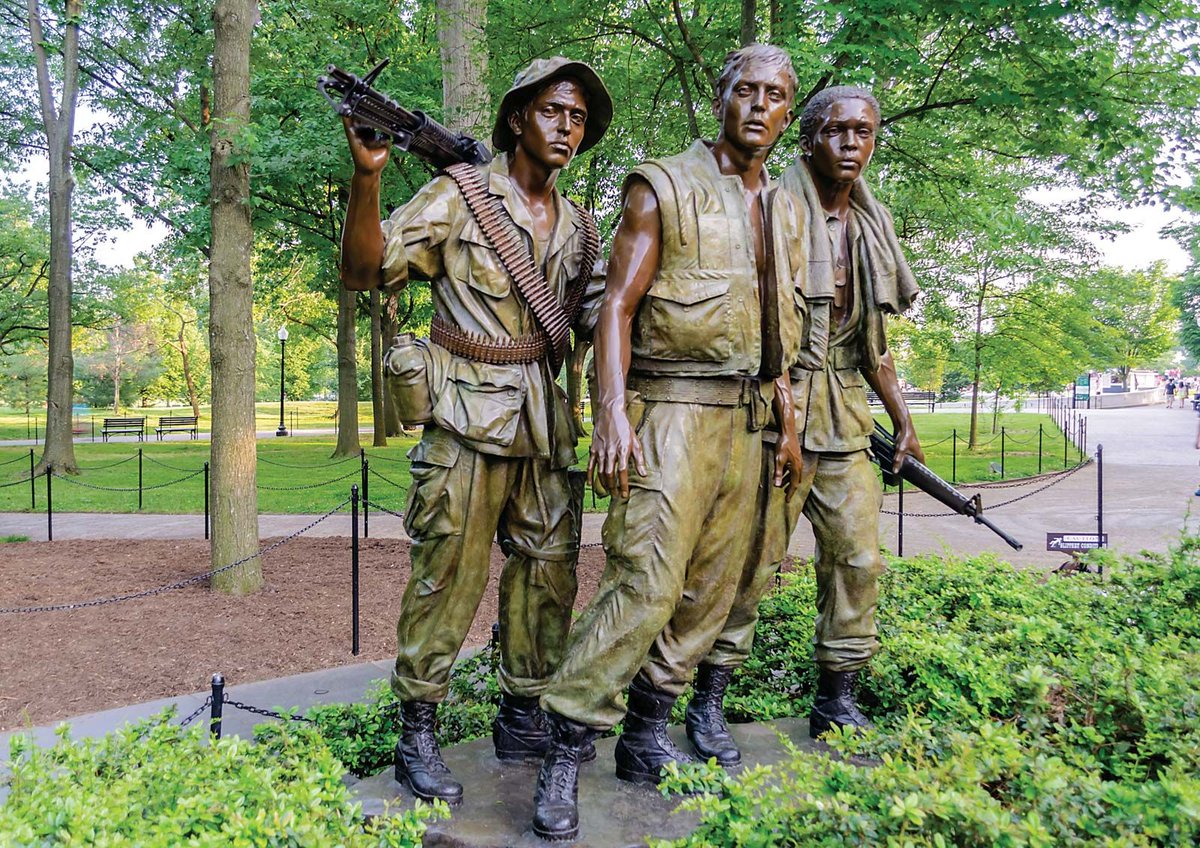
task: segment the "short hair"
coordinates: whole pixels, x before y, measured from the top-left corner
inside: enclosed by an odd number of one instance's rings
[[[790,55],[778,46],[759,44],[751,44],[728,53],[716,85],[715,97],[720,101],[741,75],[747,66],[756,61],[782,73],[790,85],[789,105],[795,101],[798,85],[798,78],[795,72]]]
[[[834,86],[823,89],[816,94],[805,104],[799,120],[799,135],[812,139],[823,114],[827,108],[842,100],[857,99],[866,102],[874,112],[877,130],[881,120],[881,111],[878,101],[868,89],[856,86]]]

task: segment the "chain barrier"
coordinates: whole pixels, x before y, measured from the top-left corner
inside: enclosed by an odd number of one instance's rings
[[[185,727],[197,718],[202,712],[211,707],[213,700],[211,694],[205,698],[204,702],[200,705],[189,715],[180,722],[179,727]]]
[[[300,714],[289,713],[285,714],[270,710],[252,706],[225,696],[222,700],[222,704],[253,714],[274,719],[297,721],[312,723],[315,721]],[[208,700],[211,702],[211,695]]]
[[[22,485],[29,485],[30,481],[30,477],[18,480],[1,484],[0,485],[0,489]],[[34,476],[35,479],[45,476],[45,471],[42,471]]]
[[[965,483],[960,481],[954,485],[959,489],[997,489],[1018,488],[1038,484],[1074,472],[1092,460],[1088,459],[1074,466],[1060,470],[1032,476],[1007,480],[1000,480]],[[893,497],[898,495],[898,491],[894,489],[883,493],[885,497]]]
[[[374,467],[369,467],[369,472],[380,479],[398,489],[403,493],[407,492],[406,487],[400,484],[380,473]]]
[[[356,468],[343,476],[322,482],[291,487],[273,486],[269,486],[258,484],[259,490],[274,491],[297,491],[313,489],[339,482],[360,474],[360,470]]]
[[[11,464],[22,461],[28,461],[29,455],[30,454],[26,453],[9,460],[2,462],[0,462],[0,466]]]
[[[143,456],[145,460],[154,464],[173,470],[186,473],[194,471],[195,469],[176,466],[157,459],[147,454]]]
[[[403,520],[406,518],[404,513],[394,511],[372,500],[363,499],[363,503],[368,504],[373,508],[377,510]]]
[[[111,487],[101,486],[74,479],[73,477],[53,473],[54,478],[67,481],[79,486],[101,491],[128,493],[150,491],[169,487],[189,480],[203,473],[203,468],[190,473],[183,477],[163,483],[138,487]]]
[[[411,460],[407,458],[396,459],[372,453],[367,453],[366,456],[370,461],[381,460],[393,463],[411,465]]]
[[[300,470],[311,470],[336,466],[352,460],[358,460],[359,456],[350,456],[330,462],[318,465],[293,464],[280,462],[263,456],[259,456],[258,461],[274,466]]]
[[[99,606],[154,596],[190,586],[263,556],[302,535],[347,506],[351,502],[347,499],[296,532],[280,539],[252,554],[227,565],[162,586],[137,592],[79,602],[28,607],[0,608],[0,615],[66,611]]]
[[[115,467],[131,461],[137,458],[137,454],[132,455],[117,461],[100,465],[92,466],[88,466],[78,465],[76,466],[79,471],[97,471]],[[182,470],[191,470],[189,469],[179,469]]]
[[[1074,474],[1091,463],[1090,459],[1060,473],[1047,483],[1034,490],[1002,502],[990,505],[987,510],[992,511],[1032,497],[1067,479]],[[922,513],[904,511],[903,515],[907,517],[935,518],[955,516],[961,514],[954,512]],[[899,511],[880,509],[881,514],[896,516],[901,515]]]
[[[953,434],[950,436],[945,437],[938,441],[927,444],[922,444],[922,448],[930,448],[935,447],[949,441],[953,438]]]

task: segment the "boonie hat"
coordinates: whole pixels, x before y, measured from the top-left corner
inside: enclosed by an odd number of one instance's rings
[[[594,146],[604,134],[611,122],[614,108],[610,94],[598,74],[588,64],[559,56],[543,59],[537,59],[516,75],[512,86],[502,99],[492,134],[492,143],[496,150],[510,152],[515,148],[516,140],[507,120],[510,114],[533,98],[540,89],[555,79],[569,77],[577,79],[586,91],[588,114],[583,138],[576,152],[582,153]]]

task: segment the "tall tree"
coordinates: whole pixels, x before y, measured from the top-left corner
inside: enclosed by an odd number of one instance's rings
[[[251,264],[253,233],[251,220],[249,163],[243,136],[250,123],[250,43],[257,12],[256,0],[217,0],[214,7],[213,102],[210,169],[212,246],[209,270],[212,395],[212,533],[211,556],[214,569],[249,557],[243,565],[213,577],[213,587],[240,595],[260,589],[263,581],[258,551],[255,408],[255,342]]]
[[[49,164],[49,191],[50,245],[48,289],[48,362],[46,435],[43,452],[36,471],[52,466],[56,471],[76,472],[71,417],[74,373],[71,314],[73,247],[72,238],[72,200],[73,196],[72,151],[75,116],[79,92],[79,36],[82,0],[66,0],[65,13],[60,23],[61,35],[61,93],[56,104],[40,0],[28,0],[28,29],[35,59],[41,118]]]
[[[478,138],[487,130],[490,117],[490,104],[487,85],[488,69],[488,55],[486,34],[487,20],[487,0],[436,0],[436,11],[439,48],[441,61],[444,116],[446,125],[453,129],[470,132]]]
[[[1149,365],[1169,350],[1177,342],[1180,313],[1172,294],[1179,289],[1180,281],[1166,273],[1164,264],[1160,262],[1142,270],[1128,271],[1110,268],[1101,269],[1084,281],[1084,296],[1091,312],[1095,317],[1097,331],[1090,336],[1099,366],[1115,368],[1127,388],[1130,370]]]

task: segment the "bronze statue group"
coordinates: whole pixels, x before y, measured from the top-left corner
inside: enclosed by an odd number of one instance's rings
[[[442,760],[434,734],[438,706],[486,585],[493,537],[507,556],[499,588],[501,705],[492,730],[497,758],[539,762],[533,832],[549,841],[578,837],[578,771],[595,753],[593,738],[624,720],[615,751],[615,774],[624,780],[655,785],[667,763],[713,758],[724,767],[741,763],[722,710],[725,688],[750,651],[760,602],[802,513],[817,540],[815,660],[821,672],[809,732],[868,724],[855,702],[855,678],[879,648],[876,630],[880,486],[870,464],[868,385],[881,397],[896,433],[896,464],[923,455],[902,397],[886,339],[886,315],[904,312],[918,292],[887,213],[862,181],[880,125],[879,104],[867,90],[836,86],[795,107],[797,79],[786,52],[755,44],[728,55],[713,100],[718,137],[636,167],[624,180],[621,214],[605,274],[593,273],[599,242],[590,216],[554,188],[559,170],[602,138],[613,116],[612,99],[593,68],[561,57],[536,61],[520,73],[501,103],[491,138],[496,155],[488,164],[451,166],[381,224],[378,187],[390,146],[347,118],[346,133],[355,167],[342,247],[342,279],[349,288],[397,290],[413,279],[430,280],[435,315],[429,339],[398,336],[385,361],[394,399],[406,422],[425,425],[413,459],[406,528],[412,539],[412,574],[403,597],[392,686],[403,706],[395,774],[418,798],[460,803],[464,790]],[[607,564],[596,595],[572,626],[584,485],[567,398],[557,382],[567,330],[594,341],[593,440],[587,469],[596,488],[613,496],[602,532]],[[764,160],[799,112],[800,154],[776,180],[769,179]],[[680,750],[665,732],[672,705],[689,684],[694,691],[685,716],[691,752]]]

